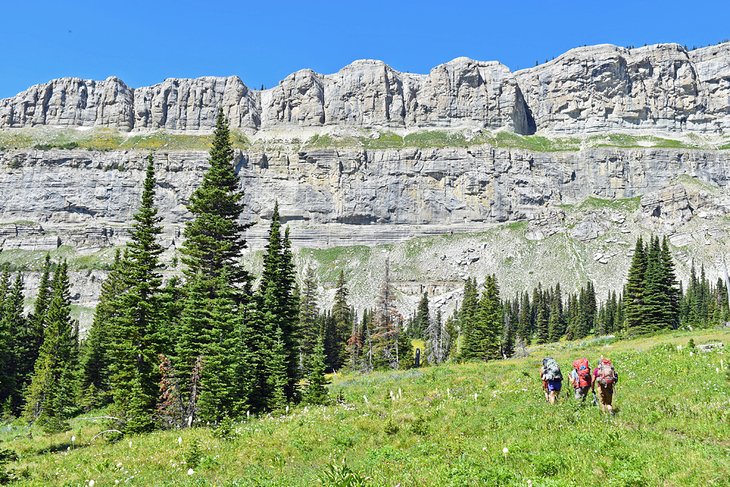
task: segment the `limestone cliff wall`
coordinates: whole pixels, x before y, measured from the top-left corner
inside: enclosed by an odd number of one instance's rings
[[[730,130],[730,43],[689,51],[677,44],[662,44],[633,49],[602,45],[574,49],[542,65],[512,73],[504,64],[460,58],[435,67],[426,75],[399,72],[379,61],[360,60],[333,74],[323,75],[306,69],[292,74],[271,89],[251,90],[237,77],[170,78],[157,85],[132,89],[115,77],[100,81],[64,78],[37,85],[13,97],[0,100],[0,128],[40,126],[85,127],[114,127],[125,131],[146,130],[208,131],[214,126],[216,110],[221,106],[234,127],[251,132],[263,130],[330,126],[351,128],[414,129],[443,128],[504,129],[525,135],[538,131],[574,134],[619,129],[658,130],[668,132],[685,131],[722,134]]]

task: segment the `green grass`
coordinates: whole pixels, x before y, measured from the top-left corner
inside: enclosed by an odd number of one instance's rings
[[[592,145],[596,147],[644,148],[663,148],[674,149],[699,148],[696,144],[685,142],[679,140],[650,136],[639,136],[624,134],[608,134],[610,135],[591,137],[589,140]]]
[[[632,341],[597,341],[571,342],[533,349],[531,357],[490,363],[474,363],[359,375],[337,375],[329,391],[344,402],[326,407],[296,407],[285,417],[266,417],[237,424],[226,440],[209,427],[128,437],[114,444],[96,436],[104,426],[87,417],[104,415],[103,411],[72,421],[72,432],[46,436],[19,424],[0,427],[1,446],[18,452],[19,459],[8,466],[24,478],[20,485],[87,485],[92,478],[97,485],[210,485],[315,486],[326,471],[343,470],[342,464],[357,475],[370,478],[368,486],[436,486],[527,485],[529,479],[536,486],[643,486],[726,485],[730,472],[730,381],[727,376],[729,355],[722,351],[705,354],[676,349],[693,338],[697,344],[718,340],[728,343],[730,331],[677,332]],[[542,355],[550,353],[566,368],[573,358],[585,355],[594,363],[601,354],[612,357],[620,376],[614,401],[619,413],[613,418],[600,415],[596,408],[563,397],[555,407],[545,403],[537,375]],[[186,464],[197,442],[201,453],[196,466]],[[327,482],[323,485],[348,485]]]
[[[580,139],[576,138],[550,138],[534,135],[525,136],[505,131],[495,132],[497,133],[486,132],[482,133],[471,142],[482,144],[486,144],[494,147],[523,149],[538,152],[551,152],[578,151],[580,148]]]
[[[316,273],[319,281],[331,283],[336,281],[339,275],[340,270],[348,266],[354,266],[356,267],[365,265],[373,252],[373,248],[362,245],[356,246],[348,246],[324,248],[307,248],[301,249],[299,256],[299,261],[307,263],[311,262],[316,264]]]
[[[80,254],[71,246],[64,245],[48,251],[17,249],[4,249],[0,254],[0,266],[6,266],[12,271],[38,271],[42,268],[46,253],[50,255],[52,260],[57,261],[63,259],[67,260],[70,270],[75,271],[86,270],[109,269],[113,263],[115,252],[115,248],[108,248],[87,254]]]
[[[576,207],[580,210],[599,210],[605,208],[628,212],[634,212],[638,210],[640,206],[640,196],[629,198],[619,198],[615,199],[601,198],[593,196],[588,197]]]
[[[25,149],[32,148],[41,150],[60,149],[65,150],[78,149],[102,151],[121,150],[177,150],[205,151],[209,150],[213,135],[176,134],[160,131],[144,134],[131,135],[114,129],[104,128],[96,128],[88,130],[58,129],[42,128],[44,129],[16,129],[0,131],[0,150],[7,149]],[[231,137],[234,148],[244,149],[250,147],[250,142],[244,134],[237,131],[231,131]]]

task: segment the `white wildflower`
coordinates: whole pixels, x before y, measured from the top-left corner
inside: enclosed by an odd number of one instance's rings
[[[133,444],[133,443],[130,439],[129,444],[129,448],[132,448]]]
[[[506,447],[504,447],[502,451],[504,455],[507,455],[509,452],[508,448]]]
[[[189,468],[187,472],[188,475],[191,476],[195,473],[194,472],[193,468]]]
[[[74,443],[75,443],[76,439],[76,437],[74,436],[71,437],[71,442]]]
[[[95,485],[95,480],[92,479],[88,481],[88,486],[90,487],[94,487]]]
[[[182,437],[179,436],[177,440],[178,445],[181,445],[183,440],[182,441]]]

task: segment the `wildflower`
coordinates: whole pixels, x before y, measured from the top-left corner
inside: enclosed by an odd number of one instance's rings
[[[75,435],[71,437],[71,442],[74,443],[75,443],[76,439]]]
[[[502,451],[504,455],[507,455],[509,452],[508,448],[506,447],[504,447]]]
[[[179,436],[177,440],[178,445],[181,445],[183,440],[181,440],[183,439]]]
[[[132,442],[130,439],[129,444],[129,448],[132,448],[133,443]]]
[[[88,486],[90,487],[94,487],[95,485],[95,480],[92,479],[88,481]]]
[[[187,472],[188,475],[191,476],[195,473],[194,472],[193,468],[189,468]]]

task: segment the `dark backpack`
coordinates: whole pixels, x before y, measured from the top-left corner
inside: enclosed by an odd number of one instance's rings
[[[560,368],[554,358],[548,357],[543,360],[543,378],[546,380],[563,380],[562,374]]]
[[[611,361],[607,359],[602,359],[598,366],[597,374],[596,379],[599,384],[604,387],[611,387],[617,382],[618,378],[617,374],[613,365]]]
[[[587,358],[581,358],[573,362],[573,367],[576,372],[578,376],[578,387],[583,388],[587,387],[591,385],[591,371],[589,363]]]

